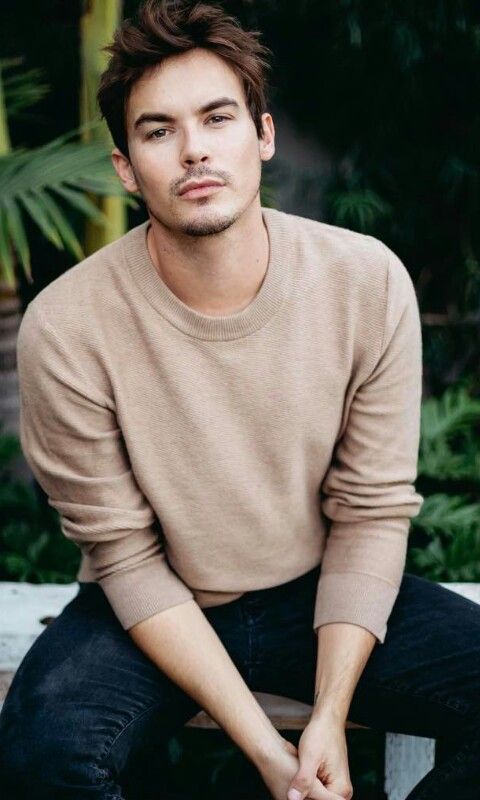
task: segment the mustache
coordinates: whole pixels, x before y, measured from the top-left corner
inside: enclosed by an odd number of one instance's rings
[[[208,178],[219,180],[227,184],[230,182],[230,176],[227,172],[220,170],[213,171],[208,169],[205,169],[201,171],[197,170],[190,172],[182,177],[180,180],[175,182],[172,188],[173,194],[178,194],[186,183],[190,181],[199,181]]]

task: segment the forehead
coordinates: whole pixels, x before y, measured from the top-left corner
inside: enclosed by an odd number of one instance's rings
[[[231,66],[218,55],[202,48],[196,48],[186,52],[167,57],[160,65],[148,69],[133,86],[128,99],[126,111],[127,123],[130,127],[139,114],[146,112],[164,112],[173,116],[191,113],[195,109],[200,107],[213,98],[222,95],[227,95],[237,100],[242,105],[246,105],[242,81]]]

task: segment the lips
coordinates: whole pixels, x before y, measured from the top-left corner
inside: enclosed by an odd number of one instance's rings
[[[179,194],[181,195],[193,189],[205,188],[211,186],[223,186],[220,182],[212,180],[207,180],[200,182],[190,182],[185,185],[182,189]]]

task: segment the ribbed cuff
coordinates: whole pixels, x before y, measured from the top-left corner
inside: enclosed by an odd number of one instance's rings
[[[159,557],[145,564],[124,571],[120,571],[109,576],[98,580],[115,614],[125,630],[163,610],[193,599],[194,595],[172,569],[165,558]]]
[[[365,628],[375,635],[380,643],[384,642],[387,630],[387,622],[398,594],[399,589],[385,581],[369,574],[361,573],[328,573],[320,575],[316,596],[313,626],[316,631],[321,625],[337,622],[344,622],[356,624]]]

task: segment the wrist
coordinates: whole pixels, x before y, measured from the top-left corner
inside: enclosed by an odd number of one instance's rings
[[[315,695],[311,718],[324,718],[342,724],[346,723],[348,712],[348,708],[344,702],[335,701],[321,696],[318,690]]]
[[[281,757],[285,755],[286,750],[289,751],[293,746],[280,735],[274,728],[271,735],[264,736],[261,742],[257,743],[249,757],[252,762],[260,772],[265,769],[276,763]]]

